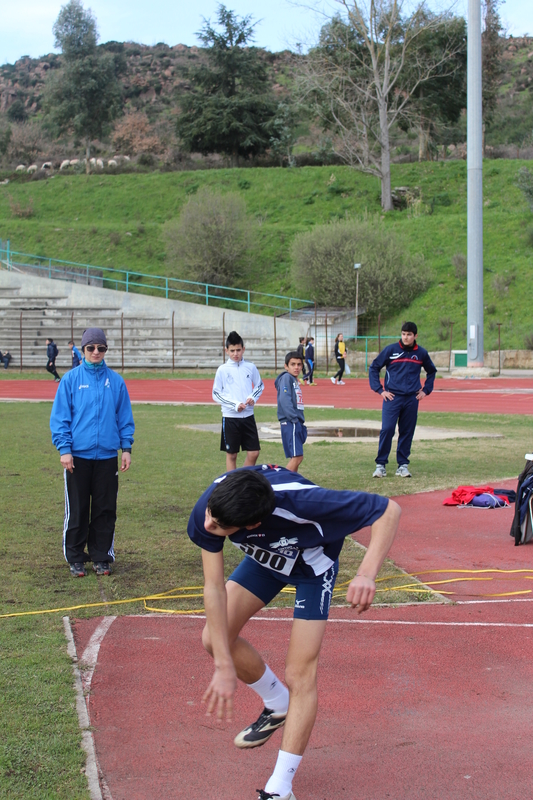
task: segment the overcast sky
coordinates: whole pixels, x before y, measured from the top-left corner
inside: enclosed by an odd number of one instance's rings
[[[179,43],[190,45],[198,44],[195,34],[202,25],[202,17],[214,19],[218,4],[217,0],[197,0],[193,2],[168,0],[84,0],[84,7],[91,8],[97,20],[101,43],[109,40],[132,41],[149,45],[164,42],[172,46]],[[3,0],[0,27],[0,64],[12,63],[24,55],[38,57],[54,50],[52,26],[65,0]],[[295,47],[298,42],[311,43],[320,25],[320,17],[286,0],[226,0],[225,6],[240,15],[252,14],[253,18],[260,21],[256,28],[256,44],[274,51]],[[528,33],[533,36],[533,2],[529,0],[506,0],[501,9],[501,16],[510,34],[518,36]],[[466,13],[466,0],[457,0],[457,13]],[[330,8],[335,6],[334,0],[330,0]]]

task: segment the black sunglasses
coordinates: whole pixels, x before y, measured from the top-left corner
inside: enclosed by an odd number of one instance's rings
[[[92,353],[96,350],[100,353],[105,353],[108,349],[106,345],[97,345],[89,344],[91,345],[86,345],[85,348],[88,352]]]

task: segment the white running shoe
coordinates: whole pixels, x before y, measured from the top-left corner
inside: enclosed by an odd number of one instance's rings
[[[338,383],[338,385],[345,385],[345,382],[341,380],[339,380]]]
[[[335,386],[336,382],[336,381],[334,377],[331,377],[331,381]]]
[[[413,476],[410,472],[407,464],[402,464],[404,465],[399,465],[397,470],[396,471],[395,476],[403,477],[404,478],[409,478]]]
[[[380,464],[378,464],[372,476],[373,477],[378,478],[382,478],[386,477],[386,469],[384,465]]]

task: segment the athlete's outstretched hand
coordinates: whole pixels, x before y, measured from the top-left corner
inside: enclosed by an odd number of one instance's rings
[[[351,605],[352,608],[356,608],[359,614],[368,609],[371,605],[375,594],[376,588],[374,580],[369,577],[361,575],[357,575],[350,583],[347,592],[347,600]]]
[[[218,720],[224,720],[231,721],[233,713],[233,696],[235,692],[237,684],[237,679],[234,667],[228,667],[224,669],[215,668],[215,672],[210,684],[203,697],[202,702],[207,704],[206,716],[211,716],[216,711],[216,716]]]

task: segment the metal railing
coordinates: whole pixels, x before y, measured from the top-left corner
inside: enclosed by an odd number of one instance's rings
[[[292,312],[307,307],[314,307],[314,301],[269,293],[205,283],[120,269],[101,267],[15,251],[10,248],[10,242],[0,240],[0,262],[7,270],[36,272],[44,277],[96,285],[121,291],[161,295],[168,299],[191,301],[209,305],[235,306],[237,310],[261,313],[288,314],[292,319]]]

